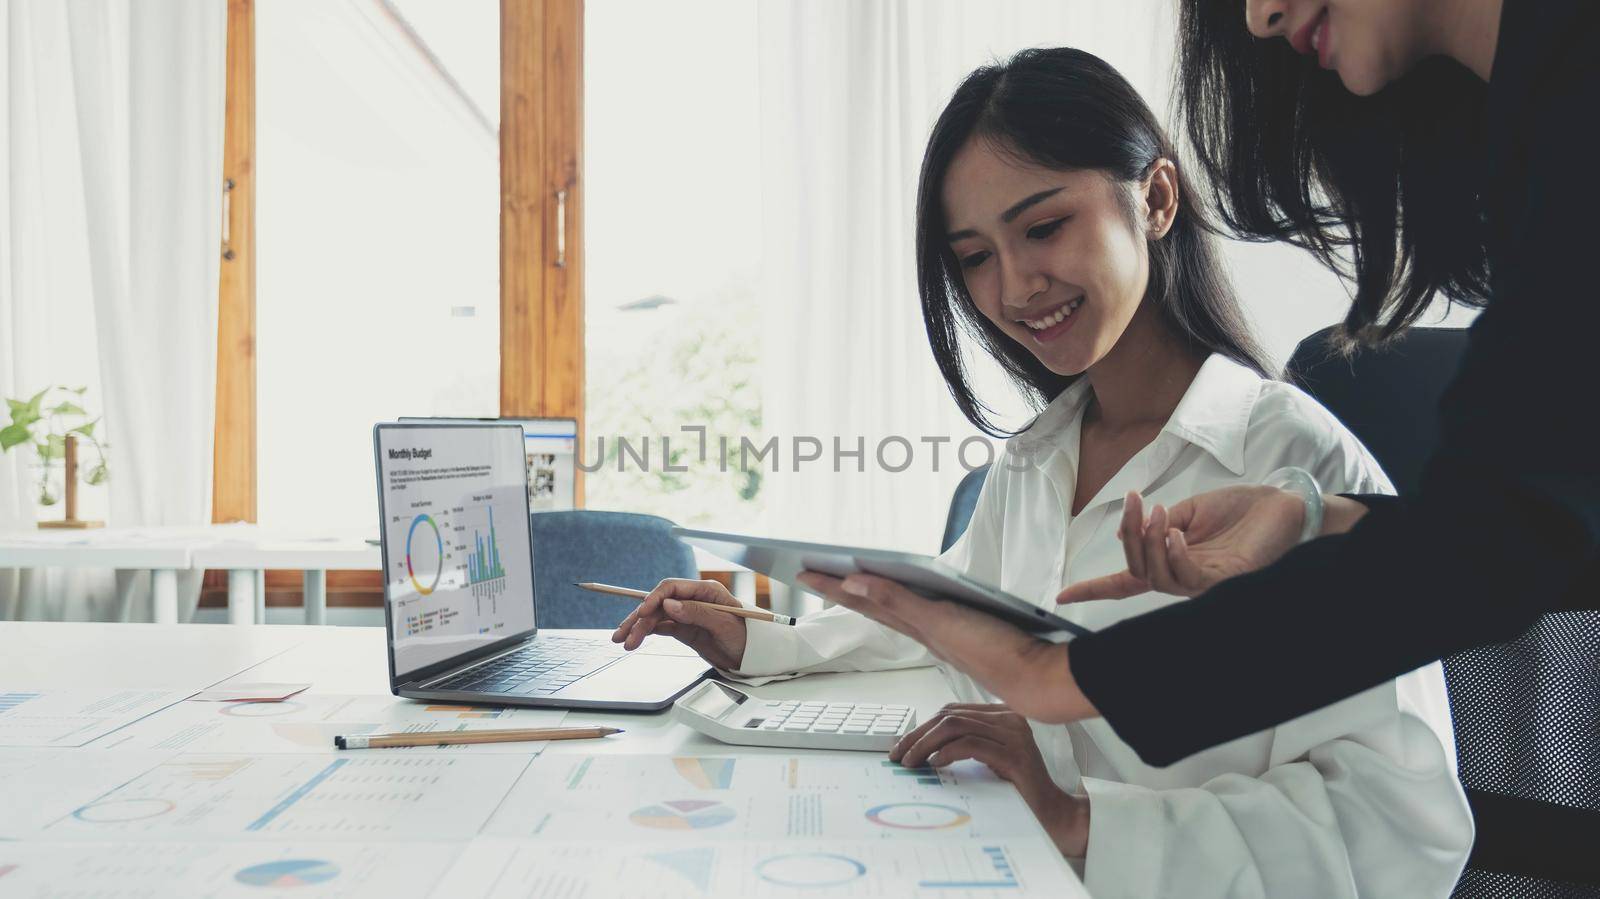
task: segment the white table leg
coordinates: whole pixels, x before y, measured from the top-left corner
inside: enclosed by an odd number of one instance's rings
[[[757,602],[756,572],[746,570],[731,572],[732,592],[736,599],[747,606],[754,607]]]
[[[255,602],[256,572],[248,569],[233,569],[228,572],[228,613],[229,623],[238,625],[255,623]]]
[[[126,622],[130,621],[136,587],[140,572],[132,570],[118,569],[114,573],[117,604],[114,620],[118,622]]]
[[[158,624],[170,624],[177,623],[177,588],[176,571],[172,569],[153,569],[151,575],[153,621]]]
[[[265,599],[266,594],[265,583],[265,570],[255,570],[254,619],[256,623],[266,623],[267,619]]]
[[[303,596],[305,623],[309,625],[321,625],[326,623],[326,573],[322,570],[307,569],[303,573]]]

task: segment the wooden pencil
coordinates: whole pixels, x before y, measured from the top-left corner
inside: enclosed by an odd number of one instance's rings
[[[687,604],[705,608],[751,620],[765,621],[792,626],[797,622],[793,617],[758,609],[751,609],[741,606],[732,606],[696,600],[679,600]],[[628,598],[641,601],[649,596],[650,592],[592,582],[575,582],[574,586],[593,592]]]
[[[600,738],[622,732],[620,728],[600,726],[585,727],[473,730],[337,736],[333,739],[338,749],[390,748],[508,742],[545,741]]]

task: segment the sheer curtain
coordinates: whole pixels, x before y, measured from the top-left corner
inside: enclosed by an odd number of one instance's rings
[[[11,397],[55,383],[87,384],[93,405],[104,412],[103,433],[111,445],[107,521],[116,526],[202,524],[209,520],[220,209],[226,8],[224,0],[140,4],[131,0],[0,0],[0,45],[6,49],[0,91],[4,185],[0,198],[0,392]],[[105,573],[34,571],[0,577],[0,613],[45,618],[103,618],[113,607],[118,585]],[[31,459],[15,452],[0,458],[0,528],[27,528],[34,522]],[[179,583],[187,615],[198,594],[198,576]],[[135,616],[149,602],[135,587]]]
[[[960,414],[934,364],[923,327],[914,274],[914,204],[921,157],[931,126],[956,85],[970,70],[1029,46],[1074,45],[1106,58],[1163,110],[1170,76],[1172,18],[1162,0],[1111,3],[1052,0],[883,0],[843,3],[764,0],[760,8],[763,202],[764,431],[780,438],[779,472],[765,471],[772,533],[936,553],[951,493],[966,470],[956,456],[964,440],[979,434]],[[983,399],[1006,409],[1013,427],[1026,420],[1027,411],[994,369],[981,370]],[[990,450],[971,442],[965,460],[974,465],[988,460]],[[821,458],[794,469],[795,437],[802,455],[821,451]],[[834,439],[846,454],[863,447],[864,459],[843,455],[835,471]]]

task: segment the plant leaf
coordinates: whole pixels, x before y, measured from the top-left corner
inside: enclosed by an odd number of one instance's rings
[[[32,435],[26,425],[14,423],[0,431],[0,452],[7,451],[15,446],[29,441]]]
[[[37,444],[38,453],[41,460],[51,460],[63,458],[65,453],[65,441],[63,435],[50,434],[43,443]]]
[[[100,462],[91,469],[84,479],[89,485],[99,485],[105,482],[109,478],[109,473],[105,462]]]
[[[49,410],[51,414],[64,415],[74,415],[87,416],[88,413],[81,407],[69,401],[64,401],[54,406]]]
[[[70,428],[69,433],[77,433],[92,438],[95,425],[99,421],[97,419],[71,429]]]
[[[82,386],[74,388],[70,388],[70,391],[76,394],[81,396],[85,394],[87,390],[87,386]]]
[[[48,387],[36,394],[27,401],[27,409],[36,419],[41,413],[43,400],[50,389]]]

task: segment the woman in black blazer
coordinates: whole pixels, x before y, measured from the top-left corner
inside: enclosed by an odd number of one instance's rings
[[[921,640],[1030,718],[1062,722],[1100,715],[1148,762],[1158,765],[1308,712],[1456,651],[1515,638],[1545,612],[1600,606],[1600,395],[1593,367],[1600,340],[1600,300],[1593,276],[1600,192],[1593,159],[1600,98],[1600,2],[1577,0],[1426,0],[1424,0],[1183,0],[1180,78],[1188,130],[1229,225],[1246,236],[1294,241],[1350,275],[1355,293],[1345,330],[1356,340],[1382,339],[1411,324],[1436,295],[1483,307],[1459,371],[1441,403],[1441,438],[1416,493],[1393,501],[1266,487],[1215,491],[1149,514],[1130,496],[1123,521],[1128,571],[1067,587],[1060,600],[1112,599],[1152,589],[1197,597],[1063,645],[1040,642],[985,615],[916,597],[884,579],[805,576],[810,587]]]

